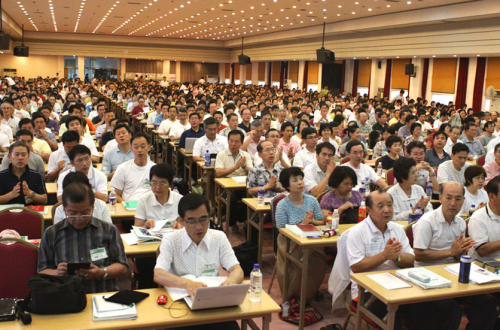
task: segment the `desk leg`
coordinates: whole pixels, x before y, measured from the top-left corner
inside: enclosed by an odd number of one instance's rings
[[[228,238],[229,236],[229,232],[230,222],[229,222],[231,203],[232,191],[231,189],[227,189],[226,196],[226,221],[226,234]]]
[[[189,192],[191,192],[192,184],[192,157],[191,160],[187,161],[186,160],[186,164],[188,164],[188,177],[187,179]]]
[[[241,330],[247,330],[247,321],[244,319],[242,319],[241,322]]]
[[[252,232],[251,227],[252,229],[251,220],[251,208],[249,207],[247,207],[247,241],[250,241],[252,236]]]
[[[265,213],[261,212],[258,212],[259,224],[259,226],[258,231],[259,229],[258,238],[258,262],[260,266],[261,268],[262,266],[262,262],[263,242],[263,226],[265,217]]]
[[[365,293],[365,289],[361,286],[358,283],[358,304],[357,313],[355,330],[361,330],[362,328],[363,321],[361,309],[360,307],[365,299],[364,297]]]
[[[285,254],[286,252],[284,263],[284,267],[285,271],[284,273],[283,292],[283,296],[286,297],[288,296],[287,291],[288,291],[289,277],[289,263],[290,263],[288,254],[289,254],[290,249],[290,245],[291,239],[285,236],[284,236],[286,241],[286,245]],[[284,302],[285,301],[281,302],[284,303]]]
[[[269,315],[265,315],[262,319],[262,330],[269,330],[270,328],[270,324],[272,316],[271,314],[267,314]]]
[[[300,309],[299,326],[299,330],[302,330],[304,327],[305,309],[306,303],[307,278],[308,266],[308,261],[310,252],[310,248],[302,248],[302,266],[301,264],[302,272],[301,286],[300,303]]]
[[[387,307],[388,313],[386,317],[386,324],[387,322],[386,330],[393,330],[395,325],[395,316],[399,306],[394,304],[388,304]]]
[[[216,197],[217,199],[217,224],[221,226],[222,226],[222,203],[223,193],[224,189],[221,187],[220,186],[218,190],[217,187],[217,182],[215,185],[215,191],[218,192]]]

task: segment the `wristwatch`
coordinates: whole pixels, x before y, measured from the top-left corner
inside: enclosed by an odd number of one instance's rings
[[[399,254],[398,257],[394,260],[393,261],[397,263],[401,261],[401,257]]]
[[[33,198],[35,196],[35,192],[33,191],[30,197],[31,198]]]
[[[105,280],[107,278],[108,274],[107,268],[105,268],[107,267],[103,268],[104,274],[102,280]]]

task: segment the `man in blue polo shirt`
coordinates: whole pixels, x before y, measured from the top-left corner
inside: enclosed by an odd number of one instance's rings
[[[204,129],[200,126],[201,116],[197,113],[191,113],[189,117],[189,121],[191,126],[191,128],[182,133],[179,144],[180,151],[185,149],[185,144],[186,138],[197,138],[201,137],[205,135],[205,133]]]
[[[8,157],[11,163],[7,169],[0,172],[0,204],[46,205],[47,201],[47,195],[44,180],[41,174],[36,171],[30,169],[27,165],[30,155],[29,147],[24,142],[14,142],[9,148],[9,152]]]

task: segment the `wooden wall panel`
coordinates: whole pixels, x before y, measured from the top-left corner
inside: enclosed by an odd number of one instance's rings
[[[410,63],[412,61],[409,59],[392,59],[391,82],[391,89],[403,89],[407,90],[409,85],[409,80],[410,76],[405,75],[405,65]],[[385,94],[390,95],[390,91],[386,91]]]
[[[361,87],[369,87],[370,83],[371,69],[371,65],[372,61],[370,60],[359,60],[358,79],[358,86]]]
[[[319,66],[317,62],[315,61],[308,61],[308,66],[307,83],[310,84],[318,84],[318,68]]]
[[[487,59],[486,73],[485,84],[484,88],[486,92],[486,89],[490,86],[494,86],[496,90],[500,90],[500,57],[491,57]]]
[[[457,70],[457,58],[440,58],[438,59],[433,59],[433,70],[431,90],[433,92],[455,94],[455,85]]]

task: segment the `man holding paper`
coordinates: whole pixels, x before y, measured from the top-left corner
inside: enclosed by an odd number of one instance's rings
[[[402,227],[392,222],[393,214],[393,203],[391,195],[384,191],[376,191],[367,196],[366,203],[368,217],[363,221],[349,230],[346,246],[347,254],[350,270],[354,273],[377,271],[413,267],[414,261],[414,254],[407,237]],[[402,318],[404,318],[409,329],[457,329],[460,324],[462,310],[449,308],[455,306],[447,300],[441,301],[401,305],[396,314],[395,329],[402,329]],[[369,306],[369,310],[382,320],[387,313],[387,306],[376,298]],[[358,296],[358,285],[352,280],[351,293],[353,299],[357,304]],[[365,301],[371,298],[371,293],[365,292]],[[439,310],[439,317],[435,314]]]
[[[185,289],[193,300],[197,288],[208,286],[201,282],[183,278],[184,275],[205,276],[215,277],[219,275],[221,266],[229,272],[229,277],[220,285],[227,285],[240,284],[243,280],[244,275],[229,241],[224,232],[209,229],[208,200],[202,195],[190,193],[186,195],[180,200],[178,210],[179,216],[178,220],[184,228],[164,237],[160,247],[160,253],[157,260],[154,277],[156,283],[165,287]],[[229,322],[219,325],[221,329],[239,329],[236,322]],[[206,330],[206,325],[201,327]]]
[[[416,266],[438,265],[458,262],[461,255],[466,255],[475,242],[470,238],[465,238],[466,225],[463,219],[457,216],[461,209],[464,199],[464,189],[461,183],[454,181],[449,181],[441,184],[439,198],[441,205],[438,209],[424,214],[413,227]],[[478,330],[493,329],[498,317],[494,301],[487,294],[454,298],[455,310],[461,310],[461,305],[465,305],[465,312],[469,321],[466,330]]]

